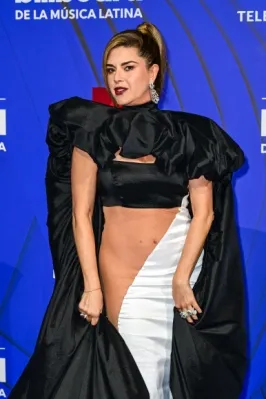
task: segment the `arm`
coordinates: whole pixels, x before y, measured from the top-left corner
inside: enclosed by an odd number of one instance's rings
[[[180,260],[173,279],[173,297],[175,302],[175,306],[181,311],[196,309],[197,312],[201,313],[202,311],[197,302],[189,283],[190,277],[201,252],[214,218],[213,207],[213,199],[212,182],[208,181],[203,176],[198,179],[189,180],[189,189],[193,216],[187,235],[185,243]],[[187,321],[191,323],[199,318],[195,315],[191,317],[187,317]]]
[[[84,280],[84,292],[79,307],[80,311],[88,316],[88,321],[92,321],[92,324],[96,324],[102,308],[102,294],[100,289],[100,282],[97,265],[94,234],[93,229],[92,220],[94,205],[96,186],[97,166],[89,155],[85,152],[77,148],[74,148],[72,157],[71,180],[72,193],[73,213],[73,230],[75,242]]]
[[[176,277],[181,282],[188,283],[193,270],[202,250],[214,218],[213,205],[213,199],[212,182],[208,181],[203,176],[198,179],[190,180],[189,183],[189,189],[192,209],[193,217],[188,232],[182,254],[176,273]]]

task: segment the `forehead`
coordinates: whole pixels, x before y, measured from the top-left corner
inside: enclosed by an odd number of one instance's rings
[[[121,47],[123,46],[111,50],[111,51],[107,60],[107,64],[118,65],[124,63],[124,62],[133,61],[140,63],[140,62],[144,62],[144,59],[138,55],[138,49],[133,47]]]

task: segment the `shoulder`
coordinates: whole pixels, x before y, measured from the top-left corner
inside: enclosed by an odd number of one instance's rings
[[[86,99],[76,96],[65,99],[62,99],[49,105],[48,109],[50,117],[55,121],[62,121],[66,123],[72,123],[82,125],[86,122],[93,119],[94,121],[99,120],[99,122],[103,121],[110,115],[116,112],[116,109],[113,107],[99,103]]]

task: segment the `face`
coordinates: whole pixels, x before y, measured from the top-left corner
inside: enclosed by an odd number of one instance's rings
[[[149,86],[149,82],[154,82],[159,69],[158,65],[154,65],[149,68],[147,67],[146,60],[138,55],[138,49],[134,48],[119,47],[112,50],[107,61],[106,70],[108,87],[111,93],[118,105],[133,105],[145,103],[151,100]]]

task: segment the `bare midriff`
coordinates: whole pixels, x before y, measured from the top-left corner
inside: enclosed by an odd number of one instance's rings
[[[165,234],[179,211],[179,207],[168,209],[145,209],[127,208],[119,206],[104,207],[104,213],[105,221],[100,251],[99,262],[99,266],[105,300],[107,315],[110,321],[117,327],[119,313],[124,296],[148,257],[158,244]]]

